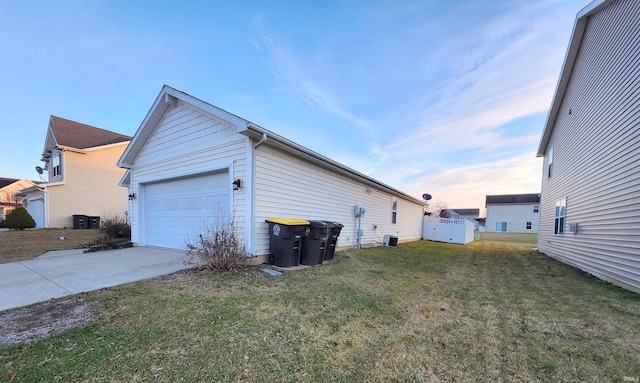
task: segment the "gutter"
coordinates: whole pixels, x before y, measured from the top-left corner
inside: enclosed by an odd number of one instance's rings
[[[307,160],[317,165],[325,168],[331,171],[355,180],[371,187],[376,188],[396,196],[413,202],[420,205],[424,205],[423,201],[368,176],[335,161],[325,156],[319,154],[296,143],[263,128],[253,123],[248,122],[245,128],[238,129],[238,132],[254,139],[259,139],[264,134],[268,134],[270,141],[270,145]]]

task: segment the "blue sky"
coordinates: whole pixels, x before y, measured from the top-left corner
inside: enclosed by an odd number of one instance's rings
[[[34,169],[39,163],[50,114],[133,136],[164,83],[233,113],[419,198],[424,192],[433,195],[432,206],[438,202],[452,208],[484,208],[484,195],[540,192],[541,160],[535,154],[577,13],[588,0],[557,0],[437,1],[433,0],[249,1],[40,1],[0,0],[0,130],[1,134],[0,177],[39,179]]]

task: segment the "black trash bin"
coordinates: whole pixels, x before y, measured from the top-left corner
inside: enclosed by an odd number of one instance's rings
[[[344,226],[337,222],[329,222],[332,226],[328,242],[326,247],[324,256],[324,260],[329,260],[333,259],[335,251],[337,245],[337,241],[341,231]]]
[[[73,228],[76,229],[87,229],[88,227],[88,217],[85,215],[73,215]]]
[[[300,260],[300,264],[314,266],[323,263],[325,253],[333,225],[329,222],[314,220],[309,220],[309,235],[304,240]]]
[[[98,216],[89,216],[87,217],[88,221],[88,228],[91,229],[99,229],[100,227],[100,217]]]
[[[303,239],[308,234],[309,226],[309,222],[305,220],[294,218],[268,218],[265,220],[269,225],[269,248],[275,265],[281,267],[287,267],[299,265]]]

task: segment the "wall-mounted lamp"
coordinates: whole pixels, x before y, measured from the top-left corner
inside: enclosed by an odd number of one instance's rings
[[[370,187],[367,188],[367,193],[370,194],[372,194],[374,191],[374,189]]]
[[[233,190],[237,190],[241,188],[242,186],[242,181],[241,179],[237,179],[232,182],[233,188]]]
[[[136,194],[134,193],[132,193],[128,195],[128,199],[131,200],[135,200],[136,196]]]

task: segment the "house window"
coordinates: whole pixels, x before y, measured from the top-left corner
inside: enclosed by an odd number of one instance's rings
[[[507,222],[496,222],[496,232],[506,232],[507,230]]]
[[[61,175],[61,153],[57,153],[53,156],[52,161],[52,176],[55,177]]]
[[[552,146],[549,150],[548,155],[548,177],[549,179],[552,175],[553,165],[553,148]]]
[[[554,221],[554,235],[564,235],[564,230],[566,215],[567,199],[566,197],[556,202],[555,208]]]
[[[534,205],[533,208],[533,213],[539,213],[539,205]]]
[[[397,199],[394,198],[393,200],[392,207],[392,224],[396,224],[397,222],[397,203],[398,205]]]
[[[526,222],[526,228],[527,230],[531,230],[532,228],[532,222]]]

